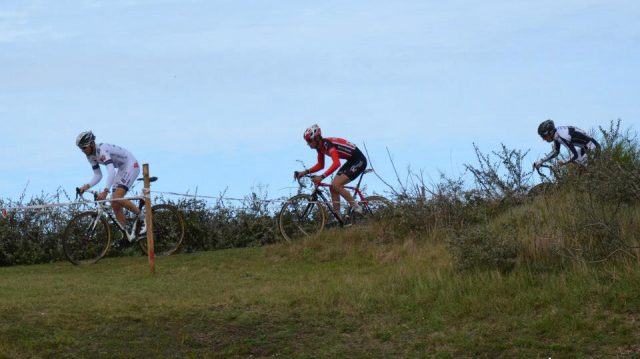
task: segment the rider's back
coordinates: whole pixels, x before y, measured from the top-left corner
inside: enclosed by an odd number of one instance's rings
[[[101,143],[96,146],[96,154],[87,156],[87,157],[92,164],[108,164],[110,160],[116,169],[120,167],[131,163],[136,161],[135,157],[127,150],[119,146],[105,143]]]

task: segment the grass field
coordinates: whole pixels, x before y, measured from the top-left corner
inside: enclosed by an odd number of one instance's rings
[[[433,240],[384,241],[371,236],[366,230],[328,231],[305,242],[174,256],[157,260],[157,274],[150,275],[145,257],[112,258],[87,267],[75,267],[67,263],[0,268],[0,357],[247,357],[348,358],[383,357],[598,357],[613,356],[640,357],[640,270],[637,263],[580,267],[559,272],[533,273],[521,268],[507,275],[491,272],[455,272],[445,246]]]

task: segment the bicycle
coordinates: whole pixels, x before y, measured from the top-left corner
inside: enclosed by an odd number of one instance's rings
[[[140,240],[146,238],[146,233],[140,233],[143,221],[136,218],[130,229],[125,228],[116,219],[112,209],[103,202],[96,202],[98,191],[84,191],[93,195],[94,202],[85,199],[83,194],[76,187],[76,199],[84,203],[95,203],[95,209],[85,211],[75,215],[68,223],[64,231],[62,244],[64,253],[67,259],[75,265],[96,263],[107,254],[112,244],[112,234],[109,220],[114,224],[116,228],[122,235],[121,241],[126,241],[130,243],[137,241],[142,252],[147,253],[147,240]],[[178,249],[184,237],[185,227],[183,216],[176,206],[168,204],[158,204],[152,206],[154,245],[155,254],[159,256],[170,255]],[[145,203],[143,199],[138,199],[138,208],[143,209]],[[151,182],[155,181],[158,177],[151,177]]]
[[[353,190],[353,197],[357,199],[363,209],[363,216],[350,209],[344,218],[334,210],[330,195],[326,194],[324,188],[329,188],[331,184],[323,183],[316,185],[310,194],[301,193],[303,188],[307,187],[303,180],[313,176],[307,175],[298,179],[299,187],[298,194],[290,198],[283,204],[278,217],[278,227],[285,240],[290,241],[302,238],[322,231],[325,227],[327,219],[327,211],[333,216],[340,228],[358,223],[364,223],[371,219],[378,220],[387,214],[393,207],[392,202],[381,196],[371,196],[365,197],[360,187],[364,174],[372,172],[372,169],[367,169],[360,176],[356,186],[344,186],[348,190]]]

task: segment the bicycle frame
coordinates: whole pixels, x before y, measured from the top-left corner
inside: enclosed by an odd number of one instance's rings
[[[311,194],[313,200],[324,204],[329,211],[340,224],[343,225],[346,223],[340,214],[335,211],[333,207],[333,201],[327,198],[322,188],[327,188],[331,187],[331,184],[321,182],[322,183],[317,184]],[[356,186],[344,186],[345,189],[353,191],[353,197],[358,199],[362,203],[366,206],[366,203],[364,195],[360,188],[360,185],[362,181],[364,174],[374,171],[371,169],[367,169],[360,175]],[[301,187],[305,187],[300,181],[299,182]],[[307,175],[308,179],[309,178],[314,176]],[[322,200],[318,201],[318,196]]]
[[[100,217],[105,217],[109,219],[116,227],[130,242],[137,238],[135,231],[135,226],[132,226],[130,233],[116,218],[112,210],[109,210],[105,202],[92,202],[84,198],[82,194],[78,194],[82,202],[91,203],[96,203],[96,208],[95,210],[97,214],[96,218],[94,219],[90,229],[94,230],[98,224]],[[98,192],[94,191],[84,191],[93,195],[95,200],[97,200]],[[141,209],[144,205],[144,200],[140,199],[139,201],[138,208]]]

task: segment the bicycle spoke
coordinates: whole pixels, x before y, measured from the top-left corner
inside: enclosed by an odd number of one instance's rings
[[[351,212],[349,217],[351,224],[363,224],[381,220],[381,219],[391,217],[393,210],[393,205],[391,201],[381,196],[368,196],[360,204],[363,209],[363,213],[359,214],[353,211]]]
[[[110,231],[109,226],[105,219],[101,217],[95,212],[90,211],[81,213],[73,218],[68,224],[63,237],[63,248],[65,255],[71,263],[76,265],[94,263],[100,260],[107,252],[110,246]]]
[[[177,251],[183,240],[185,229],[184,220],[181,214],[177,208],[171,205],[165,204],[160,204],[152,207],[154,247],[155,254],[160,256],[169,255]],[[147,247],[146,236],[142,236],[139,242],[142,250],[146,253]]]
[[[311,196],[302,194],[293,197],[283,205],[279,215],[278,225],[281,233],[285,239],[289,241],[299,239],[321,231],[324,227],[326,215],[322,206],[312,201]]]

